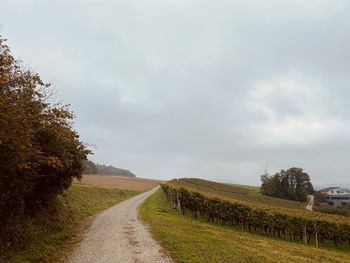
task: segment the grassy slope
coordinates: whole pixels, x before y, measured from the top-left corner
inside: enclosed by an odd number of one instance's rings
[[[305,211],[306,202],[301,202],[278,198],[266,196],[261,194],[259,187],[238,185],[228,184],[219,183],[200,179],[190,178],[183,178],[181,182],[185,186],[186,186],[206,192],[227,197],[246,202],[250,202],[258,204],[265,205],[282,208],[285,208]]]
[[[27,220],[25,227],[24,225],[25,232],[22,237],[25,244],[24,248],[16,251],[6,251],[10,254],[6,262],[58,262],[64,256],[65,252],[77,242],[76,237],[82,224],[89,216],[106,209],[138,193],[134,191],[101,188],[88,186],[83,184],[74,183],[70,189],[59,198],[53,208],[45,210],[34,218]]]
[[[151,230],[155,237],[169,253],[175,262],[284,262],[350,262],[350,252],[339,251],[330,249],[319,249],[312,247],[307,247],[303,245],[265,237],[222,226],[215,225],[207,223],[201,220],[196,220],[188,215],[182,216],[177,213],[168,202],[164,201],[162,192],[160,191],[150,197],[141,207],[140,213],[142,218],[150,225]]]
[[[317,220],[321,218],[322,220],[350,225],[350,218],[346,216],[322,213],[315,211],[306,210],[306,202],[301,202],[278,198],[262,195],[258,187],[226,184],[195,178],[183,178],[168,182],[168,184],[172,184],[176,186],[182,186],[191,189],[195,191],[229,201],[237,202],[252,206],[276,211],[294,216],[299,216],[308,218],[312,218]]]

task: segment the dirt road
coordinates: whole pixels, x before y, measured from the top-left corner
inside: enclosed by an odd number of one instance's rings
[[[146,226],[138,220],[138,207],[144,200],[158,189],[159,186],[150,191],[143,193],[125,201],[103,212],[96,217],[92,224],[86,232],[82,241],[70,257],[68,262],[73,263],[135,263],[143,263],[172,262],[167,256],[162,253],[162,249],[152,237]]]

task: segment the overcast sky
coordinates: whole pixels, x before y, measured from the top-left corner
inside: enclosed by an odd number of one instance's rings
[[[266,164],[270,173],[295,166],[304,168],[310,175],[314,184],[350,183],[350,1],[332,0],[236,0],[124,0],[73,0],[67,1],[1,0],[0,17],[1,35],[7,38],[14,55],[41,74],[44,80],[52,83],[57,92],[57,100],[69,103],[76,115],[75,127],[85,142],[96,145],[92,160],[131,170],[140,177],[169,179],[176,177],[200,177],[214,180],[257,185]]]

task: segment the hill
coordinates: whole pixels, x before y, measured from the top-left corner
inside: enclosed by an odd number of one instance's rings
[[[290,263],[288,262],[299,263],[327,262],[350,263],[350,252],[343,250],[331,248],[317,248],[293,242],[285,241],[281,239],[268,237],[262,234],[250,233],[247,231],[243,231],[238,227],[213,223],[208,222],[205,218],[197,217],[197,220],[190,214],[180,215],[169,202],[165,201],[162,191],[160,190],[146,201],[140,208],[140,214],[142,218],[149,226],[154,236],[170,255],[175,262],[195,262],[199,263],[234,262],[243,262],[256,263],[269,262]]]
[[[336,247],[350,244],[350,218],[342,216],[330,215],[290,206],[277,205],[273,202],[269,203],[265,202],[261,202],[261,197],[252,199],[248,193],[242,193],[235,186],[217,183],[204,180],[183,178],[181,179],[175,179],[161,186],[168,200],[183,214],[189,210],[194,216],[198,215],[204,217],[213,222],[219,222],[235,226],[240,226],[242,230],[254,231],[269,236],[281,238],[287,240],[304,242],[306,244],[314,243],[317,247],[321,244],[333,242]],[[284,204],[292,204],[288,201],[282,199],[278,200]],[[240,197],[241,194],[245,195],[246,199]]]
[[[110,165],[98,164],[95,163],[89,160],[88,160],[84,162],[84,164],[85,168],[83,174],[105,175],[115,175],[122,176],[135,177],[137,176],[130,171],[125,169],[123,169],[114,167]]]
[[[177,180],[176,184],[183,186],[192,188],[209,193],[221,196],[227,198],[227,197],[244,202],[248,202],[258,204],[264,206],[280,208],[286,208],[296,210],[305,210],[306,203],[304,202],[295,201],[267,196],[261,194],[259,187],[238,185],[230,184],[219,183],[201,179],[193,178],[182,178],[184,179]]]
[[[330,223],[336,222],[340,224],[344,224],[350,227],[350,219],[343,216],[332,215],[306,210],[305,207],[306,203],[302,202],[294,201],[272,197],[262,195],[256,187],[240,186],[209,181],[201,179],[191,178],[183,178],[179,179],[175,179],[167,183],[162,185],[163,189],[169,188],[176,192],[185,192],[194,193],[198,194],[200,197],[218,200],[239,205],[242,205],[254,210],[260,209],[262,211],[267,211],[273,213],[288,215],[292,217],[297,216],[306,219],[315,220],[319,220],[321,219]]]

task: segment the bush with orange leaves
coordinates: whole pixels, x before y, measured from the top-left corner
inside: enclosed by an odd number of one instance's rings
[[[73,115],[68,106],[50,103],[49,97],[52,92],[50,85],[43,82],[39,75],[24,67],[21,61],[15,59],[12,55],[5,39],[0,37],[0,232],[10,225],[12,221],[24,215],[33,214],[48,203],[58,194],[68,188],[74,178],[80,178],[83,168],[83,162],[90,152],[80,140],[77,132],[73,130],[72,125]]]

